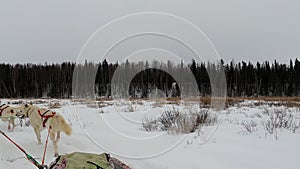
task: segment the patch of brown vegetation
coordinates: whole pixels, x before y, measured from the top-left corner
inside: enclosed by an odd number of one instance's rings
[[[170,98],[166,98],[167,101],[178,102],[182,99],[179,97],[172,97]]]
[[[255,102],[254,105],[256,106],[260,106],[264,104],[266,104],[267,101],[269,105],[279,106],[294,107],[300,107],[300,97],[226,97],[226,102],[225,106],[228,107],[239,104],[240,103],[246,100],[256,100],[259,102]],[[200,101],[202,105],[202,106],[207,107],[211,105],[211,97],[200,97]]]
[[[113,101],[113,98],[96,98],[96,101]]]
[[[228,97],[226,98],[230,98],[242,100],[255,100],[270,101],[293,101],[300,102],[300,97],[268,97],[262,96],[264,97]]]
[[[226,107],[232,106],[239,103],[244,101],[245,100],[240,98],[234,97],[227,97],[225,98],[213,98],[215,102],[220,102],[225,100],[222,99],[226,99],[225,104]],[[202,106],[205,107],[209,107],[211,105],[212,99],[211,97],[201,97],[200,100]]]

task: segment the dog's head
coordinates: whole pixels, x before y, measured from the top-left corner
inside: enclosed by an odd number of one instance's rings
[[[27,118],[28,116],[28,112],[32,105],[30,104],[25,104],[23,105],[15,110],[14,110],[16,114],[16,116],[20,117],[21,118]]]

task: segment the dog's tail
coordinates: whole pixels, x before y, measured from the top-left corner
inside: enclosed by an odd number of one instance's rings
[[[61,125],[61,129],[66,135],[70,136],[72,132],[72,129],[70,125],[65,122],[65,119],[61,116],[59,116],[59,120]]]

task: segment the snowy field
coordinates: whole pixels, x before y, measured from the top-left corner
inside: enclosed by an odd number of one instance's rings
[[[259,101],[245,101],[229,107],[224,110],[209,110],[210,113],[216,115],[219,121],[215,124],[203,127],[190,134],[179,134],[162,131],[144,131],[141,124],[147,119],[156,119],[167,109],[176,109],[180,112],[199,111],[199,103],[189,104],[180,103],[174,104],[158,103],[154,101],[107,101],[91,102],[82,100],[74,101],[69,100],[41,99],[32,101],[36,106],[49,108],[50,103],[59,103],[60,107],[51,109],[63,115],[67,122],[72,125],[73,132],[71,136],[62,135],[59,145],[59,153],[64,154],[73,152],[108,153],[124,162],[135,169],[194,169],[198,168],[209,169],[298,169],[300,165],[299,161],[300,147],[300,114],[299,107],[284,107],[280,103]],[[23,126],[17,126],[13,132],[7,132],[7,123],[0,121],[0,129],[13,139],[31,155],[41,161],[44,145],[38,145],[32,127]],[[35,168],[31,163],[24,159],[24,155],[12,144],[1,135],[0,142],[0,169],[31,169]],[[54,160],[52,144],[49,140],[46,159],[46,165]],[[12,106],[18,106],[18,103],[24,103],[29,100],[1,100],[1,104],[8,103]],[[42,133],[42,139],[44,143],[48,132],[45,129]]]

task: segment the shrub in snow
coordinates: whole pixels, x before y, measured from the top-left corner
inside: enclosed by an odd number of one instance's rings
[[[164,112],[161,116],[154,120],[145,119],[142,125],[142,128],[147,131],[173,131],[179,133],[190,133],[194,132],[198,129],[205,125],[211,125],[216,123],[217,121],[217,117],[209,114],[207,110],[201,110],[197,112],[191,113],[181,113],[177,110],[173,108],[172,110],[168,110]]]
[[[265,130],[265,134],[268,135],[266,134],[274,135],[277,140],[278,138],[278,131],[284,129],[292,131],[294,133],[299,129],[300,121],[297,121],[295,117],[295,115],[290,112],[287,112],[287,109],[274,109],[273,111],[265,110],[268,112],[264,113],[268,115],[267,119],[263,122],[263,126]]]
[[[248,121],[242,121],[243,131],[248,134],[251,134],[257,131],[257,123],[252,120],[250,122]]]
[[[142,128],[146,131],[152,131],[159,130],[159,126],[157,120],[153,120],[145,119],[143,123],[142,124]]]

